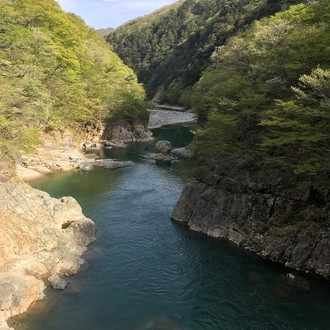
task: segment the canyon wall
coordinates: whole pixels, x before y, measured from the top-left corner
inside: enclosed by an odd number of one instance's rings
[[[206,179],[194,180],[187,185],[173,213],[173,220],[185,224],[194,231],[204,233],[212,237],[231,241],[243,248],[255,253],[265,259],[280,263],[289,268],[330,278],[330,226],[329,219],[330,212],[329,189],[317,187],[311,183],[299,184],[299,182],[290,182],[290,178],[282,178],[274,174],[262,175],[253,175],[244,172],[233,176],[225,175],[219,176],[211,175]]]

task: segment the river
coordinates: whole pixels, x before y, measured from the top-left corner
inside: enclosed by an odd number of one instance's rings
[[[307,291],[288,285],[284,269],[264,262],[227,243],[209,239],[170,222],[171,212],[183,188],[189,164],[170,167],[159,167],[143,159],[144,145],[115,154],[122,159],[130,159],[136,162],[134,167],[115,170],[97,170],[86,173],[72,173],[48,177],[34,182],[34,186],[48,192],[53,196],[71,195],[78,199],[85,213],[96,222],[98,230],[97,242],[91,247],[86,257],[87,261],[81,272],[70,280],[70,287],[62,292],[49,291],[45,300],[35,305],[30,312],[13,321],[18,330],[186,330],[287,329],[308,330],[329,329],[330,319],[330,286],[323,282],[309,279],[311,290]],[[186,137],[181,131],[165,131],[159,133],[160,137],[173,137],[178,147]]]

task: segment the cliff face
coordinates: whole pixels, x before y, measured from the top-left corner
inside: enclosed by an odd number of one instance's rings
[[[78,203],[72,198],[63,198],[59,200],[52,198],[46,193],[36,190],[16,179],[11,179],[0,184],[0,329],[7,329],[7,319],[18,314],[25,312],[32,303],[43,298],[45,288],[49,285],[63,289],[66,285],[65,277],[75,274],[83,263],[82,256],[89,244],[95,240],[95,226],[93,222],[84,216]]]
[[[212,178],[203,182],[196,180],[187,185],[173,213],[173,220],[186,224],[193,230],[204,233],[212,237],[228,240],[247,250],[251,251],[265,259],[280,263],[289,268],[330,278],[330,210],[329,191],[315,188],[309,183],[298,188],[298,184],[289,185],[286,179],[281,180],[271,175],[266,178],[252,178],[248,175],[239,175],[234,177],[225,176]]]

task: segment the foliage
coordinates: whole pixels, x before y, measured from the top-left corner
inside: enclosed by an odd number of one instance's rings
[[[119,58],[96,32],[86,26],[77,16],[64,13],[55,0],[36,1],[32,0],[0,0],[0,121],[1,149],[15,144],[19,150],[36,142],[35,134],[38,129],[61,129],[67,127],[78,127],[90,122],[102,120],[110,116],[112,112],[116,111],[116,105],[123,101],[124,95],[117,91],[129,90],[131,94],[143,98],[143,88],[138,84],[133,71],[123,64]]]
[[[116,106],[116,110],[111,113],[110,121],[124,120],[128,122],[134,123],[134,122],[138,121],[142,122],[146,124],[149,117],[146,110],[148,107],[147,103],[145,100],[144,96],[134,93],[127,91],[122,91],[120,95],[123,96],[119,100],[118,104]]]
[[[198,83],[194,86],[192,99],[196,110],[205,117],[210,116],[209,124],[198,134],[196,146],[199,155],[209,155],[216,150],[216,159],[224,161],[229,155],[238,159],[252,157],[256,164],[290,169],[295,172],[314,175],[329,172],[330,151],[329,147],[330,137],[330,15],[330,3],[326,0],[322,0],[305,5],[301,3],[271,17],[256,21],[250,29],[229,40],[225,46],[219,48],[213,56],[214,64],[206,70]]]
[[[109,35],[108,40],[124,61],[136,71],[141,81],[145,83],[147,91],[150,97],[159,97],[161,102],[180,103],[190,106],[190,99],[187,95],[192,87],[199,79],[203,70],[209,66],[210,58],[216,47],[223,45],[230,37],[248,25],[254,20],[280,10],[289,3],[297,2],[298,0],[193,0],[184,0],[174,4],[145,17],[133,21],[115,30]]]

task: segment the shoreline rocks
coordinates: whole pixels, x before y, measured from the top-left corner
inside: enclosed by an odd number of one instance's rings
[[[98,159],[96,160],[88,160],[84,162],[79,165],[79,169],[84,171],[88,171],[92,170],[96,167],[104,168],[109,169],[117,169],[121,168],[130,167],[134,165],[134,162],[130,161],[121,161],[110,159]]]
[[[221,177],[214,176],[210,182],[195,180],[187,184],[172,214],[173,221],[187,225],[191,230],[203,233],[213,238],[229,240],[244,249],[254,253],[264,259],[281,264],[288,268],[307,273],[315,274],[330,280],[330,205],[327,192],[315,191],[314,186],[299,187],[294,184],[290,187],[286,185],[289,183],[283,180],[283,186],[271,175],[262,177],[257,180],[244,173],[240,175],[230,177],[225,175]]]
[[[124,148],[128,145],[134,143],[146,143],[154,141],[153,134],[143,123],[138,121],[131,123],[123,120],[111,123],[106,126],[102,135],[102,140],[105,141],[105,144],[113,147]]]
[[[193,154],[189,147],[173,148],[173,147],[170,141],[164,140],[159,140],[155,145],[155,153],[151,153],[147,154],[145,158],[153,160],[157,163],[155,164],[162,166],[162,165],[169,166],[176,162],[177,162],[181,159],[191,159],[193,156]]]
[[[7,320],[16,315],[23,313],[35,302],[43,298],[46,287],[52,283],[54,287],[61,289],[67,285],[64,278],[76,274],[84,262],[82,257],[88,247],[96,238],[95,224],[91,220],[84,216],[78,203],[71,197],[57,199],[50,197],[47,193],[39,191],[13,177],[6,182],[0,184],[0,302],[0,324],[3,329],[8,329]]]

